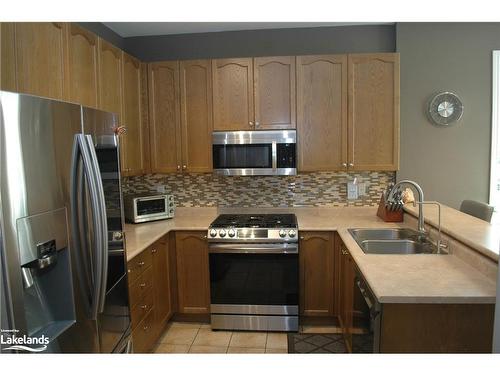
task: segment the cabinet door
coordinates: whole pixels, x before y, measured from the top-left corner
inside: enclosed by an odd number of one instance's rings
[[[354,262],[351,256],[343,244],[341,246],[341,307],[340,315],[342,328],[346,343],[350,352],[352,348],[353,311],[354,299],[353,290],[354,292]]]
[[[349,170],[397,170],[399,166],[399,107],[400,95],[399,72],[399,54],[389,53],[387,54],[369,54],[349,55],[348,71],[349,103],[348,115],[349,133]]]
[[[149,66],[149,101],[150,109],[149,113],[150,127],[150,143],[151,169],[152,173],[167,173],[180,171],[181,160],[180,133],[180,106],[179,102],[180,98],[179,87],[179,64],[176,60],[163,62],[151,63]]]
[[[96,108],[99,104],[97,99],[98,93],[97,69],[98,57],[98,37],[94,34],[79,26],[71,22],[67,28],[67,44],[68,56],[66,64],[66,97],[68,101],[78,103],[87,106]]]
[[[176,232],[176,239],[177,269],[178,295],[178,309],[180,313],[205,314],[209,313],[210,298],[209,293],[209,272],[208,249],[208,244],[206,239],[205,232]]]
[[[299,254],[301,287],[300,295],[301,301],[301,314],[305,316],[333,316],[335,307],[334,272],[334,234],[331,232],[306,232],[300,234],[300,250]]]
[[[121,144],[123,152],[123,175],[128,176],[146,174],[145,147],[145,139],[148,135],[142,120],[143,104],[141,95],[142,91],[141,66],[140,61],[122,51],[122,68],[123,76],[122,80],[123,88],[123,116],[122,123],[126,128],[126,132],[121,135]]]
[[[161,334],[166,323],[170,317],[172,312],[171,306],[170,279],[169,256],[169,250],[167,237],[165,237],[153,244],[150,250],[152,254],[153,270],[154,305],[155,307],[155,322],[157,337]]]
[[[222,59],[212,60],[213,92],[213,108],[214,130],[222,131],[235,130],[254,130],[254,110],[253,79],[252,58],[236,58],[234,59]]]
[[[211,65],[210,60],[181,61],[180,64],[181,119],[182,159],[182,167],[183,171],[192,172],[208,172],[212,171],[212,145],[211,140],[213,127],[212,124],[212,98]]]
[[[122,121],[122,71],[121,50],[111,44],[100,38],[98,38],[99,51],[98,56],[98,64],[99,68],[98,72],[99,86],[99,108],[105,111],[113,112],[120,115],[120,121]]]
[[[15,27],[13,22],[1,22],[0,27],[0,89],[8,91],[17,91],[16,85],[15,66],[15,33],[14,29]]]
[[[15,23],[16,76],[17,82],[17,89],[19,92],[62,100],[64,92],[64,64],[65,42],[65,25],[62,23],[48,22],[36,23]]]
[[[347,164],[347,55],[324,55],[322,56],[297,56],[297,121],[298,143],[298,169],[303,172],[310,171],[325,171],[346,170]]]
[[[255,129],[295,129],[296,108],[295,93],[295,57],[289,56],[283,57],[266,57],[254,58],[254,84],[255,116]]]

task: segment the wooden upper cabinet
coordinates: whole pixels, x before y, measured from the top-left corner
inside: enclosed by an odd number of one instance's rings
[[[105,111],[113,112],[121,116],[122,113],[122,73],[122,54],[121,50],[101,38],[98,38],[98,68],[99,90],[99,108]],[[120,116],[120,122],[122,120]]]
[[[13,22],[2,22],[0,25],[0,89],[10,91],[17,91],[16,78],[15,55],[15,27]]]
[[[208,314],[210,310],[209,260],[208,255],[208,244],[206,239],[205,232],[176,232],[177,277],[178,287],[178,309],[180,313],[203,314]]]
[[[380,54],[359,54],[349,55],[348,66],[348,82],[349,104],[348,113],[349,133],[348,137],[349,149],[349,169],[354,170],[397,170],[399,166],[399,106],[400,96],[399,73],[399,54],[393,53],[382,53]]]
[[[150,139],[151,173],[169,173],[181,170],[180,135],[180,108],[179,61],[167,61],[149,64],[149,105]]]
[[[183,171],[192,172],[210,172],[212,168],[211,140],[213,127],[212,122],[212,86],[211,65],[210,60],[193,60],[180,62],[181,125],[182,155],[182,167]]]
[[[254,58],[254,91],[255,113],[255,129],[294,129],[296,120],[295,79],[295,56],[286,56],[284,57],[264,57]]]
[[[66,93],[65,98],[69,101],[96,108],[98,105],[98,79],[97,74],[98,52],[98,37],[92,33],[74,23],[69,23],[67,29],[67,50],[66,77],[65,81],[66,87]]]
[[[145,142],[145,138],[148,137],[147,128],[143,125],[142,90],[141,64],[139,60],[123,52],[122,59],[122,68],[123,76],[122,80],[123,90],[123,116],[122,123],[126,128],[126,132],[121,135],[121,143],[124,153],[123,174],[127,176],[145,174],[147,169],[145,157],[146,151]]]
[[[300,232],[300,239],[299,265],[300,271],[300,293],[301,301],[300,305],[301,315],[308,316],[333,316],[335,313],[335,278],[334,261],[335,257],[334,240],[334,232]]]
[[[253,75],[252,58],[236,58],[232,59],[222,59],[212,60],[213,94],[213,110],[214,130],[221,131],[236,130],[253,130],[254,114]]]
[[[346,170],[347,164],[347,55],[319,55],[317,56],[297,56],[297,120],[298,142],[298,168],[300,172]]]
[[[65,24],[52,22],[39,22],[35,23],[15,23],[15,53],[16,69],[17,89],[19,92],[62,100],[64,96],[64,72],[65,38]]]

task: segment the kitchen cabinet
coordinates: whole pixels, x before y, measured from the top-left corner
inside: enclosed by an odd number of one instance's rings
[[[122,155],[122,175],[129,176],[145,174],[148,168],[146,157],[147,152],[146,141],[149,135],[147,126],[143,121],[143,112],[148,109],[143,109],[143,100],[142,96],[144,80],[143,80],[140,61],[122,51],[122,84],[123,92],[122,96],[123,104],[122,103],[123,113],[122,123],[127,130],[120,136]]]
[[[190,231],[176,232],[176,252],[178,297],[178,312],[186,314],[208,314],[210,310],[209,262],[208,257],[208,243],[206,237],[206,232]]]
[[[254,108],[253,85],[253,66],[251,58],[234,58],[232,59],[222,59],[212,60],[213,94],[213,112],[214,130],[218,131],[241,130],[254,130]]]
[[[155,323],[158,334],[157,337],[162,332],[166,324],[173,313],[172,309],[170,280],[169,249],[168,236],[164,236],[164,237],[151,246],[152,264],[154,292],[155,318]]]
[[[295,128],[296,109],[295,100],[295,58],[288,56],[283,57],[239,58],[212,60],[213,94],[213,107],[214,131],[227,131]]]
[[[122,86],[122,54],[121,50],[101,38],[98,38],[98,53],[99,105],[99,109],[110,112],[114,112],[120,116],[120,121],[123,121],[122,116],[122,95],[123,91]]]
[[[148,72],[149,84],[149,107],[150,139],[151,173],[169,173],[181,170],[181,151],[180,142],[181,138],[180,131],[180,104],[179,61],[164,61],[149,64]]]
[[[14,23],[15,35],[15,66],[16,88],[18,92],[62,100],[64,97],[64,72],[65,50],[65,24],[57,22],[25,22],[21,23]]]
[[[349,351],[352,351],[352,338],[354,319],[353,313],[354,307],[354,283],[355,273],[354,269],[355,265],[351,255],[340,239],[340,312],[339,317],[346,344]]]
[[[298,143],[298,168],[300,172],[345,170],[347,166],[347,55],[318,55],[316,56],[297,56],[297,121]]]
[[[172,314],[170,279],[169,254],[168,237],[166,236],[154,243],[127,263],[128,276],[132,334],[134,342],[134,351],[139,353],[150,351],[159,338]]]
[[[300,315],[305,316],[335,316],[335,304],[336,286],[335,273],[334,232],[300,232],[300,247],[299,258],[300,280]]]
[[[211,64],[210,60],[190,60],[180,62],[180,95],[181,117],[180,121],[181,125],[181,159],[182,171],[193,172],[212,172],[212,159],[211,144],[213,126],[212,121],[212,95]]]
[[[98,104],[98,76],[97,72],[98,54],[98,36],[73,23],[67,25],[67,52],[65,84],[66,86],[66,98],[68,101],[81,104],[85,106],[97,108]]]
[[[348,165],[350,170],[397,170],[399,166],[399,111],[400,101],[399,64],[399,54],[393,53],[382,53],[380,54],[354,54],[348,56],[348,156]]]
[[[296,116],[295,83],[295,56],[282,56],[280,57],[261,57],[253,59],[254,76],[254,81],[255,129],[295,129]]]
[[[15,34],[14,29],[15,27],[13,22],[1,22],[0,27],[0,89],[8,91],[17,91],[16,87],[15,62]]]

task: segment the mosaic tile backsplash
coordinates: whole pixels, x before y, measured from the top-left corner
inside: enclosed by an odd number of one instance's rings
[[[203,174],[153,174],[124,178],[122,185],[125,194],[156,193],[159,186],[165,186],[166,193],[175,195],[177,207],[311,207],[328,206],[332,207],[347,206],[372,206],[377,205],[382,191],[390,182],[395,182],[395,172],[320,172],[290,176],[254,176],[250,177],[230,176],[222,176],[209,173]],[[347,200],[347,182],[355,179],[360,183],[366,183],[366,195],[360,197],[356,200]]]

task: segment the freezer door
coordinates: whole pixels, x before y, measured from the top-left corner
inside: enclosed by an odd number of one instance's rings
[[[117,118],[115,114],[88,108],[82,107],[82,113],[84,133],[91,136],[94,142],[95,152],[104,193],[106,212],[106,222],[108,230],[108,268],[106,272],[106,283],[104,307],[98,318],[98,327],[101,352],[106,353],[112,352],[123,339],[130,326],[130,313],[128,297],[128,285],[127,281],[123,207],[120,170],[120,156],[117,132]]]
[[[70,192],[71,159],[74,133],[82,133],[81,106],[36,97],[0,91],[0,173],[2,206],[0,214],[2,233],[2,244],[1,248],[3,281],[7,299],[7,310],[10,314],[12,328],[18,330],[18,335],[44,331],[51,333],[50,322],[68,318],[63,328],[57,328],[57,338],[50,341],[46,352],[99,352],[97,326],[89,317],[75,270],[78,265],[73,255],[74,247],[72,235]],[[68,309],[61,311],[61,304],[57,299],[59,287],[66,294]],[[40,263],[50,263],[47,259],[52,259],[51,264],[44,269],[39,268]]]

